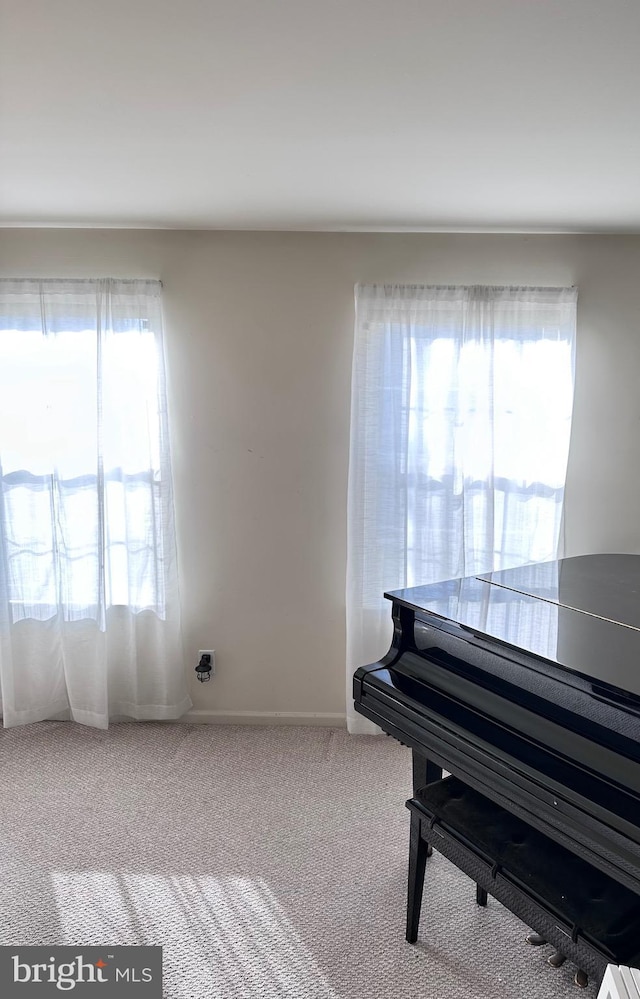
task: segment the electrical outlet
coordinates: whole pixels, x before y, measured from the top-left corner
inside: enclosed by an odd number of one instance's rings
[[[215,674],[216,670],[215,655],[215,650],[198,650],[198,659],[200,660],[205,655],[210,656],[211,676]]]

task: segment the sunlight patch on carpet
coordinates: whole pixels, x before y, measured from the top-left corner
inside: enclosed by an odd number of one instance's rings
[[[108,945],[163,944],[165,995],[175,997],[192,997],[196,988],[199,994],[234,994],[234,986],[247,997],[275,997],[287,999],[339,999],[339,994],[329,985],[316,960],[265,881],[242,878],[217,879],[210,877],[146,875],[92,871],[56,871],[51,874],[63,937],[61,944]]]

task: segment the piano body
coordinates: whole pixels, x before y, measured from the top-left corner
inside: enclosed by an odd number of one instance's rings
[[[391,649],[382,661],[358,669],[353,676],[355,709],[412,749],[414,790],[440,777],[444,769],[640,896],[640,555],[589,555],[391,592],[394,633]]]

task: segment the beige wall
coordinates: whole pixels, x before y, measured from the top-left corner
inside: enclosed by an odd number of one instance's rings
[[[185,645],[190,677],[198,648],[216,648],[219,674],[209,685],[192,684],[195,709],[207,712],[281,712],[341,715],[344,711],[344,594],[349,407],[354,282],[383,281],[441,283],[577,284],[579,291],[576,402],[566,498],[567,541],[570,555],[588,551],[640,551],[640,318],[636,304],[640,273],[640,237],[395,234],[327,234],[80,230],[0,230],[0,273],[4,276],[137,276],[162,278],[165,291],[166,330]]]

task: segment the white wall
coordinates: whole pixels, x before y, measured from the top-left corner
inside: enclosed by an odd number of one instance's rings
[[[640,318],[636,304],[640,273],[640,237],[490,235],[269,233],[81,230],[0,230],[0,274],[7,276],[137,276],[161,278],[164,283],[168,364],[186,656],[192,678],[198,648],[216,648],[220,672],[209,685],[192,684],[195,707],[201,711],[317,713],[325,717],[344,713],[344,593],[349,406],[354,283],[376,281],[443,283],[577,284],[579,289],[576,402],[566,498],[568,552],[640,550]]]

